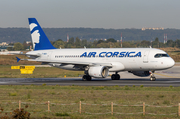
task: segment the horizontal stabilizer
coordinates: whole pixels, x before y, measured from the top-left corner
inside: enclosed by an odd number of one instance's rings
[[[19,62],[21,59],[17,57],[15,58],[17,58],[17,62]]]

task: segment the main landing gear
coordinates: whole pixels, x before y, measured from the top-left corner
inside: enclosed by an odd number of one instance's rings
[[[151,71],[150,77],[150,81],[155,81],[156,79],[155,75],[154,77],[154,72],[156,71]]]
[[[85,81],[91,81],[92,77],[91,79],[91,76],[87,75],[83,75],[82,80]]]
[[[120,78],[120,76],[117,71],[116,74],[112,74],[111,77],[112,80],[119,80]]]
[[[82,78],[83,81],[91,81],[92,77],[89,75],[88,74],[88,70],[87,68],[84,72],[84,74]]]

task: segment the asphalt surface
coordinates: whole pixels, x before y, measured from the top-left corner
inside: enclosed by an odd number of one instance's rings
[[[157,79],[156,81],[151,81],[149,80],[149,76],[147,77],[139,77],[127,72],[120,72],[121,79],[119,80],[111,80],[110,77],[103,79],[105,78],[99,79],[93,78],[92,81],[82,81],[81,77],[73,78],[0,78],[0,85],[32,85],[30,84],[39,85],[45,84],[48,85],[71,85],[90,86],[115,86],[113,85],[126,86],[124,85],[133,86],[133,85],[138,86],[142,85],[144,86],[167,87],[172,85],[173,86],[180,86],[180,66],[174,66],[173,68],[166,70],[160,71],[156,71],[155,75]]]

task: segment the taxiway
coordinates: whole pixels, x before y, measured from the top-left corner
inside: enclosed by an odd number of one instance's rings
[[[139,86],[141,85],[146,86],[155,86],[161,87],[176,86],[180,86],[180,66],[174,66],[173,68],[166,70],[160,71],[156,71],[155,75],[157,79],[156,81],[151,81],[150,82],[149,77],[139,77],[127,72],[120,72],[121,78],[120,80],[111,80],[110,77],[103,79],[97,79],[93,78],[92,81],[82,81],[81,77],[69,78],[0,78],[0,85],[32,85],[30,84],[39,85],[45,84],[48,85],[71,85],[90,86],[112,86],[116,85],[123,86],[127,85],[128,86],[134,86],[132,85]]]

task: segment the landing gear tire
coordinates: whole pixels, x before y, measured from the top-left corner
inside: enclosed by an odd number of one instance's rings
[[[150,78],[151,81],[155,81],[156,79],[156,77],[152,76]]]
[[[88,75],[84,75],[82,78],[83,81],[91,81],[92,78],[90,78],[92,77]]]
[[[120,79],[120,75],[118,74],[112,74],[111,79],[114,80],[119,80]]]

